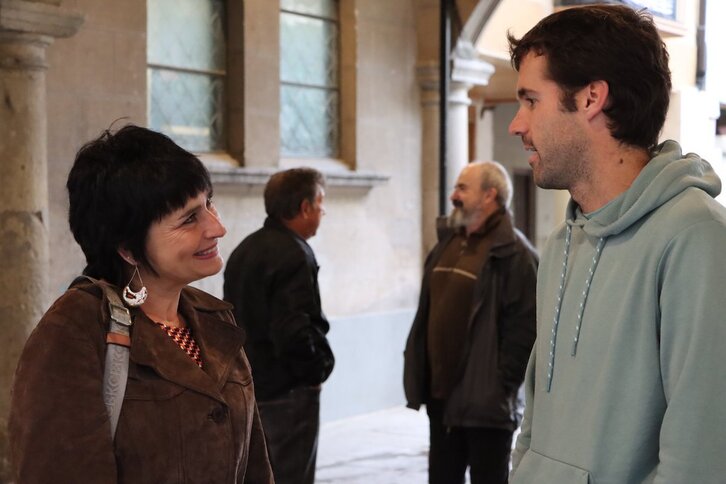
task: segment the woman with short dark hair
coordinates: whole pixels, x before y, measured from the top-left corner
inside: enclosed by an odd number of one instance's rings
[[[70,228],[88,260],[84,273],[49,309],[29,338],[21,357],[14,382],[9,427],[12,459],[17,483],[273,483],[248,363],[242,347],[244,333],[235,325],[230,305],[187,284],[219,272],[223,265],[216,241],[226,233],[213,204],[210,176],[201,162],[164,135],[136,126],[127,126],[114,133],[106,132],[80,149],[68,178]],[[108,388],[106,353],[117,345],[129,345],[126,382],[117,426],[103,402]],[[107,338],[110,323],[109,290],[123,299],[130,317],[130,341]]]

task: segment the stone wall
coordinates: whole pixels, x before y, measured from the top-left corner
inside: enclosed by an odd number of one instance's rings
[[[105,128],[122,126],[127,123],[146,124],[146,2],[142,0],[129,0],[122,2],[108,2],[97,0],[65,0],[64,6],[84,14],[86,19],[78,34],[72,38],[52,45],[48,50],[47,96],[48,114],[48,175],[50,244],[50,292],[52,296],[58,296],[84,267],[84,258],[68,229],[66,181],[75,153],[82,144],[99,135]]]

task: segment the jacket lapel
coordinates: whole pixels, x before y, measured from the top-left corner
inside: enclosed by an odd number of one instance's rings
[[[206,395],[224,403],[221,391],[230,366],[242,346],[244,338],[242,330],[231,324],[218,318],[215,314],[196,309],[183,292],[180,301],[180,310],[190,328],[192,335],[200,348],[204,368],[199,368],[195,362],[160,328],[139,310],[134,310],[134,322],[130,358],[134,363],[150,367],[163,378],[178,385]]]
[[[492,244],[489,251],[488,259],[503,259],[513,254],[516,250],[516,237],[509,212],[505,211],[496,225],[489,234],[492,239]],[[489,293],[497,290],[498,286],[492,278],[485,275],[485,270],[497,277],[497,273],[493,273],[492,260],[486,260],[482,266],[478,279],[479,287],[477,287],[477,292],[482,294]],[[471,327],[485,304],[484,298],[478,298],[469,320],[469,327]],[[493,294],[486,301],[499,301],[499,295],[497,294]],[[489,305],[491,310],[497,307]]]
[[[199,311],[187,319],[197,343],[200,347],[205,372],[213,383],[216,391],[220,392],[226,382],[230,369],[241,350],[244,342],[244,331],[236,326],[220,319],[213,313]]]

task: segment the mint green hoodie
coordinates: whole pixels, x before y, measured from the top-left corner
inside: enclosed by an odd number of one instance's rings
[[[726,483],[726,369],[719,367],[726,359],[726,209],[713,199],[721,190],[721,183],[709,164],[693,153],[683,156],[679,144],[669,140],[658,147],[656,154],[626,192],[592,214],[583,214],[575,202],[569,203],[566,222],[549,237],[540,263],[537,288],[538,338],[529,361],[525,383],[527,405],[523,425],[513,458],[512,484],[535,483],[539,484]]]

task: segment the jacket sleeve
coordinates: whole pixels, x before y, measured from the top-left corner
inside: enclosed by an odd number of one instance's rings
[[[498,323],[500,344],[499,353],[499,371],[504,387],[508,392],[513,393],[520,387],[523,381],[528,359],[536,336],[536,292],[537,260],[534,255],[525,249],[515,256],[511,266],[504,271],[504,281],[501,297],[501,311]]]
[[[240,484],[273,484],[274,480],[272,470],[269,461],[264,434],[256,402],[254,408],[252,429],[250,439],[247,470],[244,479]]]
[[[660,431],[659,462],[655,479],[656,483],[690,482],[709,483],[723,482],[726,471],[726,412],[726,379],[722,366],[726,345],[726,315],[723,301],[726,284],[726,260],[723,255],[723,249],[726,245],[726,228],[722,223],[711,221],[690,227],[671,241],[661,260],[659,267],[660,341],[660,364],[666,407]]]
[[[23,351],[17,368],[11,400],[9,431],[11,457],[17,482],[25,484],[44,483],[85,483],[112,484],[118,481],[109,420],[102,396],[103,373],[100,350],[95,338],[102,337],[100,326],[98,335],[84,334],[75,325],[56,314],[50,317],[46,316],[31,335]]]
[[[292,372],[303,382],[310,385],[317,385],[326,380],[332,371],[334,363],[334,357],[325,335],[328,329],[328,323],[322,316],[315,274],[311,270],[307,261],[302,254],[292,254],[279,271],[272,286],[273,291],[270,303],[270,332],[276,353],[283,356],[289,362]]]
[[[426,357],[426,327],[429,310],[429,283],[428,278],[436,247],[427,256],[423,268],[423,273],[418,306],[405,346],[404,353],[403,385],[408,407],[417,411],[425,401],[428,394],[427,384],[429,378]]]

